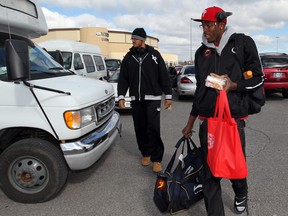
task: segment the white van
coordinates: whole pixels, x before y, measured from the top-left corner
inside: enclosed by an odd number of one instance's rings
[[[47,40],[38,44],[42,47],[51,55],[56,59],[58,59],[56,55],[59,50],[63,59],[63,65],[65,69],[69,69],[73,71],[79,75],[86,76],[92,78],[103,80],[107,79],[107,70],[105,62],[103,57],[101,54],[100,47],[84,43],[70,40]]]
[[[121,131],[121,123],[119,114],[114,111],[115,102],[113,86],[107,82],[80,76],[64,68],[39,46],[33,43],[30,39],[47,33],[47,25],[41,9],[36,0],[12,0],[6,1],[0,0],[0,90],[1,94],[0,109],[0,185],[4,193],[11,199],[17,202],[30,203],[44,202],[53,198],[59,193],[65,184],[69,171],[85,169],[94,164],[115,141]]]

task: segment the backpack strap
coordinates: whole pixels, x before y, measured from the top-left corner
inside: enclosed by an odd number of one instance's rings
[[[246,99],[249,107],[248,112],[249,115],[254,114],[260,112],[261,108],[265,103],[265,95],[264,84],[262,84],[262,85],[252,92],[245,94],[247,95]],[[244,58],[245,60],[244,51],[244,36],[246,36],[242,33],[238,34],[236,34],[235,41],[235,58],[238,63],[243,74],[244,74],[245,70],[245,63]]]

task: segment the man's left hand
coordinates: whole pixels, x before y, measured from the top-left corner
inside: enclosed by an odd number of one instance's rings
[[[225,75],[221,76],[224,77],[226,79],[226,83],[224,87],[224,90],[227,92],[237,90],[238,85],[236,84],[238,83],[233,82],[226,73]]]

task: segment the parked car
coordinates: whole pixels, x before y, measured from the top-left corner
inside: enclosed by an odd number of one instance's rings
[[[264,88],[267,96],[270,93],[276,92],[280,92],[284,98],[288,98],[288,55],[285,53],[261,53],[260,56],[262,64],[265,77],[264,78]]]
[[[181,70],[177,76],[177,85],[175,89],[178,95],[178,99],[180,100],[184,98],[182,97],[189,96],[194,96],[196,89],[195,67],[194,65],[193,65],[185,65]]]
[[[119,109],[119,101],[117,92],[117,88],[120,72],[120,68],[118,68],[107,81],[113,85],[115,98],[115,109]],[[126,109],[131,109],[131,97],[129,95],[128,90],[125,96],[125,105]]]
[[[120,68],[121,64],[121,60],[119,59],[106,58],[105,61],[108,73],[109,78],[111,76],[112,76],[115,71]]]
[[[175,66],[175,67],[177,74],[180,72],[183,67],[182,65],[179,65]]]

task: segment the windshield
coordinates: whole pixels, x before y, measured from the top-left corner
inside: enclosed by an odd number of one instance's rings
[[[195,74],[195,67],[193,66],[188,66],[184,68],[186,69],[185,70],[183,74]]]
[[[107,67],[110,68],[117,68],[121,66],[119,65],[121,65],[119,60],[107,60],[106,58],[105,62]]]
[[[30,70],[31,77],[29,78],[32,80],[36,79],[40,79],[58,76],[62,76],[75,74],[65,69],[58,63],[45,51],[40,47],[36,45],[24,38],[15,36],[15,39],[21,40],[25,40],[28,44],[29,48]],[[0,80],[6,81],[8,80],[6,60],[5,46],[5,36],[6,36],[8,40],[8,36],[6,34],[1,35],[1,39],[4,39],[0,41]]]
[[[268,57],[270,58],[266,57],[268,58],[262,58],[262,64],[264,68],[275,68],[288,67],[288,57],[282,57],[284,58],[278,57]]]
[[[117,83],[118,83],[120,72],[119,70],[115,72],[108,80],[108,82]]]

